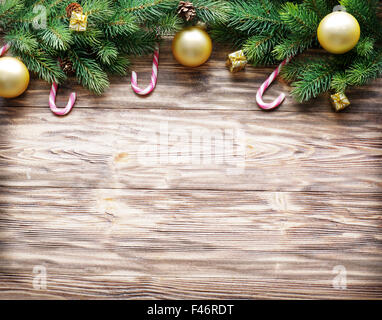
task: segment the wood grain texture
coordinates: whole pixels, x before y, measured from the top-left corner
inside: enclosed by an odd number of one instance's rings
[[[47,297],[99,298],[106,296],[116,298],[212,298],[216,297],[235,298],[291,297],[352,298],[381,297],[381,266],[382,261],[380,228],[381,194],[369,194],[367,198],[362,194],[205,191],[172,191],[96,189],[11,188],[0,193],[0,207],[8,213],[0,217],[2,250],[0,263],[2,295],[16,294],[25,297],[42,294]],[[33,290],[31,269],[37,264],[46,266],[48,275],[47,289],[44,293]],[[347,268],[348,290],[339,291],[332,288],[333,269],[337,264]]]
[[[65,118],[52,116],[47,104],[49,86],[35,79],[24,96],[14,100],[0,100],[0,298],[41,298],[74,299],[107,298],[123,299],[182,298],[382,298],[382,236],[381,113],[382,95],[379,80],[367,87],[352,91],[349,95],[353,105],[348,111],[338,114],[332,112],[326,96],[309,105],[297,105],[290,97],[277,112],[259,112],[254,101],[255,90],[271,70],[250,68],[233,76],[224,67],[224,57],[231,50],[218,46],[211,60],[201,68],[188,70],[176,65],[166,43],[162,44],[159,84],[152,96],[139,98],[130,91],[128,78],[121,83],[116,78],[104,97],[94,97],[78,87],[79,100],[72,112]],[[33,288],[34,266],[44,266],[47,270],[47,290]],[[133,66],[142,82],[148,81],[151,57],[136,59]],[[333,288],[335,266],[344,266],[347,272],[347,290]],[[289,89],[287,84],[278,81],[269,91],[268,100]],[[71,87],[59,91],[59,103],[64,103]],[[202,134],[211,144],[206,147],[193,133]]]
[[[382,183],[381,168],[381,116],[373,114],[345,114],[323,113],[312,116],[301,113],[251,113],[227,111],[127,110],[109,110],[103,109],[89,110],[75,109],[68,118],[53,117],[49,110],[21,108],[3,108],[0,112],[1,151],[0,186],[32,186],[114,188],[187,189],[301,191],[317,191],[380,192]],[[211,146],[204,147],[204,141],[210,142]],[[229,171],[243,169],[236,174]],[[202,133],[203,137],[197,138],[197,133]]]

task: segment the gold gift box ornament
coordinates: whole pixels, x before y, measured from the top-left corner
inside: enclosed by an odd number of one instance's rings
[[[236,72],[240,71],[244,69],[248,62],[246,57],[244,54],[243,50],[240,50],[233,53],[229,54],[226,62],[226,66],[229,68],[230,72]]]
[[[344,93],[337,93],[335,94],[330,96],[332,105],[336,112],[342,111],[350,105],[350,102]]]
[[[87,14],[83,14],[81,10],[81,12],[77,11],[73,11],[71,15],[70,22],[70,26],[69,26],[71,30],[77,31],[81,32],[86,31],[87,27]]]

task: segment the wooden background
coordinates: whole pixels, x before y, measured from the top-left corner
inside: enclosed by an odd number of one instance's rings
[[[211,60],[201,68],[189,69],[180,66],[173,60],[168,40],[162,46],[158,87],[150,97],[141,98],[131,92],[129,79],[114,79],[110,89],[103,97],[95,97],[72,83],[59,89],[58,104],[64,105],[73,87],[78,93],[78,103],[67,117],[55,117],[48,108],[49,84],[33,79],[26,94],[14,100],[0,100],[0,298],[62,298],[77,299],[100,298],[192,298],[382,298],[382,80],[347,93],[353,105],[342,114],[333,113],[326,95],[306,105],[296,104],[290,96],[276,112],[261,112],[255,104],[255,92],[272,70],[248,67],[245,72],[230,74],[224,66],[229,48],[216,46]],[[196,140],[171,140],[175,135],[193,132],[225,132],[214,140],[216,149],[203,150]],[[137,71],[141,85],[148,83],[151,67],[151,56],[134,60],[133,69]],[[48,287],[40,289],[33,286],[35,266],[46,267]],[[347,288],[343,290],[333,285],[337,268],[346,268]],[[291,88],[279,81],[266,93],[269,100]],[[157,150],[160,127],[167,123],[171,139]],[[197,154],[214,157],[212,163],[199,163],[186,152],[191,147]],[[245,149],[245,159],[239,157],[236,148],[232,150],[223,148],[223,140]],[[167,146],[173,155],[180,152],[179,163],[158,157],[165,154]],[[240,139],[233,139],[224,133],[229,131],[245,133]],[[140,153],[141,147],[155,150],[145,156]],[[232,171],[236,166],[245,164],[243,171]]]

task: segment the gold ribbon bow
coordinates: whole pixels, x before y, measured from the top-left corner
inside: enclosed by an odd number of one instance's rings
[[[84,16],[82,13],[73,11],[71,16],[70,23],[70,29],[77,31],[86,31],[87,25],[87,17],[86,13]]]
[[[241,70],[244,69],[247,63],[248,62],[246,57],[244,54],[243,50],[241,50],[233,53],[229,54],[227,60],[226,65],[228,68],[229,66],[230,72],[236,72]]]
[[[331,95],[331,101],[333,106],[337,112],[342,110],[349,106],[350,104],[350,102],[344,93],[337,93],[333,95]]]

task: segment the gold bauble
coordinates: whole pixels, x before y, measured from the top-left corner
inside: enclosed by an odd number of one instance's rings
[[[18,96],[22,94],[27,88],[29,83],[30,77],[29,72],[23,62],[18,59],[11,57],[4,57],[0,59],[0,97],[7,98],[13,98]]]
[[[360,38],[360,26],[358,22],[351,14],[341,11],[337,11],[339,12],[334,12],[326,16],[321,22],[319,26],[317,31],[318,39],[322,47],[329,52],[335,54],[343,54],[353,49],[357,44]]]
[[[172,51],[175,58],[179,63],[185,66],[190,67],[196,67],[201,65],[206,62],[209,58],[211,54],[212,50],[212,42],[210,37],[207,32],[203,30],[199,27],[188,27],[177,33],[174,38],[172,44]]]

